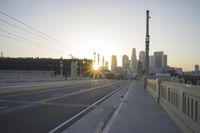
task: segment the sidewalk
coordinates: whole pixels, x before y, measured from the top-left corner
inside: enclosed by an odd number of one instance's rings
[[[121,102],[104,129],[103,133],[182,133],[182,131],[168,115],[154,100],[150,94],[145,90],[144,90],[140,84],[136,81],[129,88],[124,98]]]

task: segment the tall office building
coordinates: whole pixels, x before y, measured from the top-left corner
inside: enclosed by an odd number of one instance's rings
[[[155,58],[152,54],[150,57],[149,55],[149,66],[151,67],[155,67]]]
[[[168,67],[167,66],[167,55],[163,55],[162,66],[164,68]]]
[[[104,69],[108,70],[108,63],[109,62],[105,61]]]
[[[129,57],[127,55],[123,55],[122,58],[122,67],[125,68],[130,68],[130,66]]]
[[[112,55],[111,62],[111,71],[114,72],[117,67],[117,59],[116,55]]]
[[[163,64],[163,55],[164,55],[162,51],[158,51],[160,52],[154,52],[155,63],[155,67],[162,68]]]
[[[102,58],[102,67],[103,69],[105,65],[104,56]]]
[[[154,52],[154,56],[150,56],[150,66],[153,67],[162,68],[166,68],[167,66],[167,55],[164,55],[164,52],[160,51],[156,52]]]
[[[140,51],[139,56],[139,61],[143,62],[142,63],[143,69],[147,68],[146,67],[146,55],[145,51]]]
[[[131,63],[131,67],[132,69],[136,69],[137,68],[137,64],[136,53],[136,49],[134,47],[132,50]]]
[[[195,74],[198,74],[199,72],[199,65],[195,65],[195,71],[194,69]]]

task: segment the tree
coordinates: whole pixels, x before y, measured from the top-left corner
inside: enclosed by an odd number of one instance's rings
[[[141,61],[138,61],[137,68],[137,78],[140,79],[143,75],[144,74],[143,71],[143,65]]]

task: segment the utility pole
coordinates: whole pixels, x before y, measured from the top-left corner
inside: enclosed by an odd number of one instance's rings
[[[62,75],[63,71],[62,73],[63,69],[63,63],[62,58],[61,56],[60,61],[61,73],[61,77],[63,77]]]
[[[95,63],[96,57],[96,52],[94,52],[94,58],[93,65],[95,65],[96,61]]]
[[[146,37],[145,42],[146,46],[145,51],[146,49],[146,65],[145,72],[144,85],[144,89],[147,89],[147,82],[149,75],[149,45],[150,41],[149,28],[149,17],[150,19],[149,14],[149,10],[147,10],[146,13]]]
[[[100,60],[100,54],[98,54],[98,66],[99,68]]]
[[[82,61],[80,58],[79,63],[79,76],[81,80],[82,78],[81,71]]]
[[[102,58],[102,67],[104,70],[104,55]]]

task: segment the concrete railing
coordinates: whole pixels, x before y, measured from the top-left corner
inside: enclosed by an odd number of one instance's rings
[[[159,89],[158,84],[159,86],[158,81],[159,80],[155,80],[149,79],[147,83],[147,89],[157,102],[159,102],[159,98],[158,100],[159,96]]]
[[[54,76],[54,72],[52,71],[39,71],[23,70],[0,70],[0,83],[3,82],[19,82],[36,81],[42,81],[55,80],[59,80],[62,78],[60,77],[56,77]]]
[[[200,133],[200,88],[199,86],[189,85],[171,82],[159,80],[148,80],[148,90],[150,93],[156,100],[166,111],[175,121],[186,133]]]

